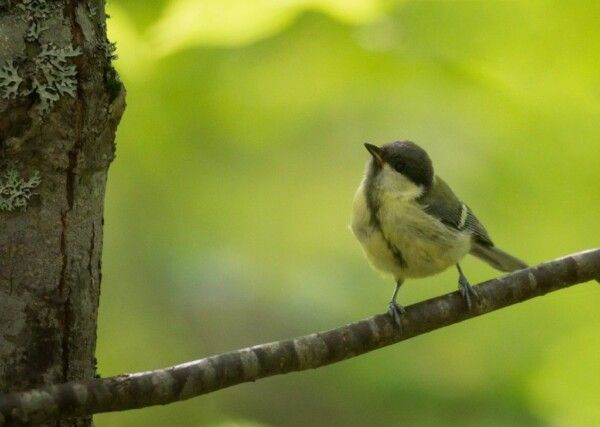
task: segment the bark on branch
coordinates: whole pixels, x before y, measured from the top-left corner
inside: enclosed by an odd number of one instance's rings
[[[471,318],[542,295],[580,283],[600,278],[600,248],[570,255],[482,283],[476,287],[480,299],[478,305],[469,312],[458,291],[409,306],[399,330],[387,314],[379,315],[334,329],[297,338],[259,345],[153,371],[42,387],[31,391],[0,396],[0,427],[22,423],[33,424],[64,418],[85,416],[97,413],[138,408],[184,400],[234,385],[270,376],[325,366]]]

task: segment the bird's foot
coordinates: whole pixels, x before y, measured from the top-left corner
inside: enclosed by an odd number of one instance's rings
[[[388,311],[389,314],[392,318],[395,324],[396,323],[400,328],[402,327],[401,320],[404,315],[406,312],[405,308],[394,301],[390,301]]]
[[[473,300],[478,300],[479,296],[474,288],[470,284],[464,275],[459,278],[459,288],[463,298],[465,301],[469,310],[473,309]]]

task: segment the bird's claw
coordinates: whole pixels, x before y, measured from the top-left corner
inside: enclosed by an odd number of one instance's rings
[[[405,308],[394,301],[390,301],[388,311],[389,314],[392,318],[395,324],[397,324],[401,329],[402,323],[401,325],[401,320],[404,315],[406,312]]]
[[[476,291],[464,277],[460,277],[459,280],[459,288],[462,296],[466,303],[469,310],[473,309],[473,299],[478,300],[479,296]]]

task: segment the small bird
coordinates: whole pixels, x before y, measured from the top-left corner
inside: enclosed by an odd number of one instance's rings
[[[426,151],[411,141],[397,141],[379,147],[371,144],[364,144],[371,156],[364,177],[356,193],[353,204],[351,230],[361,244],[368,259],[375,269],[394,277],[396,284],[388,310],[394,321],[400,326],[405,309],[396,302],[398,290],[406,278],[418,278],[436,274],[453,265],[457,266],[459,289],[470,311],[477,295],[465,276],[459,264],[460,260],[469,253],[479,258],[498,270],[508,272],[528,267],[524,262],[495,247],[488,233],[467,205],[460,200],[440,177],[435,175],[432,163]]]

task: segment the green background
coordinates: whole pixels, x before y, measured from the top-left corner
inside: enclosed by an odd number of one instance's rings
[[[368,157],[362,142],[381,144],[399,139],[413,139],[430,153],[437,170],[484,221],[497,245],[533,264],[600,244],[600,2],[504,1],[493,2],[338,0],[182,0],[162,1],[114,0],[109,3],[109,34],[119,47],[116,65],[128,90],[128,107],[117,134],[118,156],[110,171],[107,197],[98,353],[101,376],[163,367],[233,349],[326,329],[384,311],[394,283],[371,270],[348,228],[351,201]],[[362,426],[366,425],[483,426],[600,426],[600,287],[590,282],[326,368],[262,380],[173,405],[96,416],[97,426]],[[408,304],[456,289],[454,269],[434,277],[409,281],[400,292],[400,301]],[[499,274],[470,256],[462,266],[473,284]]]

